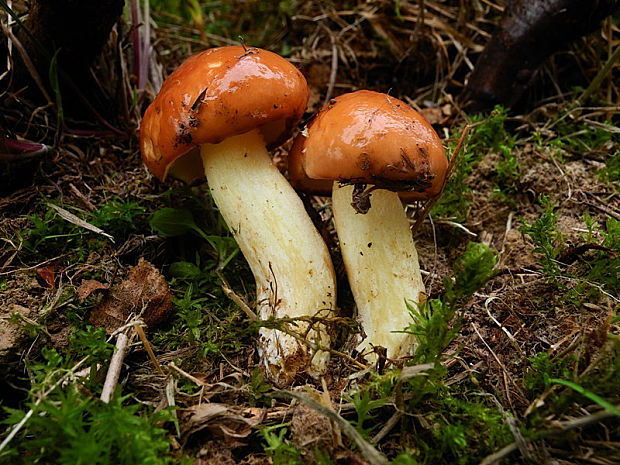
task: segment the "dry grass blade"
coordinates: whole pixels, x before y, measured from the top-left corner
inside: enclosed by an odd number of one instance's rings
[[[58,213],[60,217],[69,222],[73,224],[96,233],[101,235],[109,239],[114,244],[114,238],[101,229],[85,221],[73,214],[59,206],[49,203],[48,202],[48,206],[53,209]]]
[[[157,359],[142,327],[140,324],[135,324],[134,327],[144,346],[153,364],[156,368],[160,375],[165,376],[165,374],[160,364]]]
[[[5,26],[3,22],[0,22],[0,26],[5,34],[9,37],[13,45],[19,53],[33,80],[49,105],[54,105],[53,101],[47,91],[39,74],[36,70],[28,54],[22,44],[7,26]]]

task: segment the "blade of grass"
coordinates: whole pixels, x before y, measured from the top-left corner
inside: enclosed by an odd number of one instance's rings
[[[587,102],[587,101],[594,91],[598,90],[603,80],[610,73],[613,68],[615,64],[620,58],[620,45],[614,51],[608,60],[602,68],[598,72],[588,87],[579,98],[575,101],[576,106],[579,106]]]
[[[141,47],[142,57],[139,78],[142,88],[146,87],[148,78],[149,61],[151,56],[150,51],[150,37],[151,33],[150,28],[150,0],[144,0],[143,10],[144,35],[142,40]]]
[[[550,382],[568,387],[572,389],[596,403],[600,406],[620,417],[620,410],[615,406],[601,397],[594,393],[573,382],[561,379],[553,378],[549,380]]]
[[[50,62],[49,71],[49,79],[50,85],[54,93],[57,113],[58,121],[61,128],[64,124],[64,113],[63,109],[62,96],[60,87],[58,73],[58,55],[61,49],[57,49],[52,58]]]

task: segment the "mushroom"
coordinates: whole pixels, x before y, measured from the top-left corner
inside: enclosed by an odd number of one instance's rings
[[[422,304],[425,299],[425,292],[410,226],[399,196],[408,201],[429,199],[439,194],[445,181],[448,165],[447,157],[437,134],[423,117],[404,102],[388,95],[370,91],[361,90],[335,98],[320,110],[304,131],[298,135],[289,154],[289,178],[296,188],[322,194],[332,191],[332,206],[335,225],[350,286],[357,306],[358,318],[365,336],[357,348],[370,361],[377,360],[376,347],[386,348],[388,358],[399,357],[409,352],[415,342],[410,334],[401,332],[412,322],[407,303]]]
[[[331,315],[336,299],[335,276],[327,248],[305,210],[301,201],[286,179],[271,162],[267,149],[287,139],[298,123],[306,107],[309,91],[304,77],[293,65],[278,55],[262,49],[232,46],[210,49],[189,58],[166,79],[158,95],[145,112],[140,130],[140,145],[144,162],[153,174],[161,180],[172,176],[192,183],[206,176],[211,194],[247,261],[256,280],[256,298],[259,318],[298,318],[302,320],[279,327],[284,331],[262,327],[259,332],[259,354],[269,380],[279,385],[289,384],[301,371],[315,376],[324,372],[330,353],[321,349],[329,346],[329,337],[323,324],[311,322],[315,316],[326,317]]]

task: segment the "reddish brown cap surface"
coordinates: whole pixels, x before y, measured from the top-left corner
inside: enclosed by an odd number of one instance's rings
[[[205,143],[218,143],[231,136],[244,133],[260,127],[267,144],[273,146],[285,140],[301,118],[307,103],[309,92],[306,81],[301,72],[285,59],[269,51],[253,48],[245,49],[239,45],[210,49],[189,58],[166,79],[158,95],[145,112],[140,131],[140,145],[144,162],[152,173],[162,181],[168,174],[190,181],[203,177],[200,161],[193,148]],[[178,163],[174,163],[180,156],[186,154]]]
[[[398,192],[407,192],[403,197],[409,200],[421,200],[430,198],[440,193],[447,171],[448,161],[439,137],[429,123],[406,103],[382,93],[363,90],[339,96],[334,99],[317,114],[305,131],[297,136],[289,156],[289,176],[294,187],[318,193],[331,192],[331,182],[370,184]]]

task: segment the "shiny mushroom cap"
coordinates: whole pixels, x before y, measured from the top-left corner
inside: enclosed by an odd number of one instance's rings
[[[169,175],[191,182],[203,177],[202,164],[197,146],[207,143],[218,143],[229,137],[259,128],[268,146],[273,147],[286,140],[299,121],[306,107],[309,92],[305,77],[292,64],[280,56],[266,50],[236,46],[230,46],[210,49],[190,57],[165,80],[159,93],[144,114],[140,132],[140,145],[144,162],[151,172],[162,181]]]
[[[448,162],[445,151],[437,134],[428,122],[417,112],[404,102],[388,95],[366,90],[361,90],[352,93],[341,95],[322,108],[304,131],[298,135],[289,154],[289,176],[292,185],[299,189],[321,194],[330,193],[333,180],[348,184],[371,184],[378,187],[398,192],[404,200],[423,200],[431,198],[440,193],[447,173]]]

